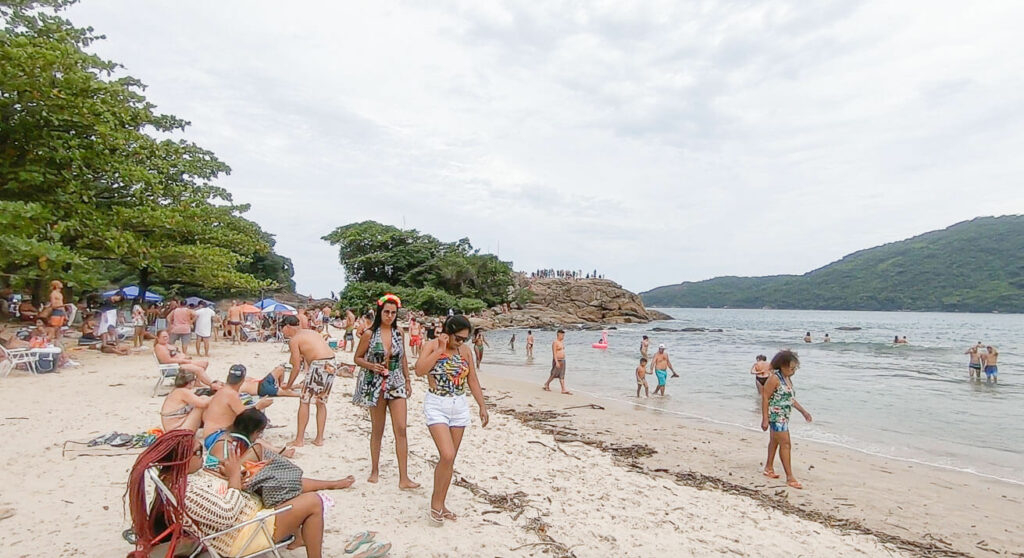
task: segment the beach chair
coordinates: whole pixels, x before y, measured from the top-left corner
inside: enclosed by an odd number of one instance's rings
[[[247,329],[243,327],[240,332],[241,333],[240,337],[241,341],[246,343],[251,342],[256,342],[260,341],[258,330],[253,330]]]
[[[23,365],[27,371],[34,375],[38,373],[37,366],[39,355],[30,348],[8,349],[0,344],[0,354],[4,360],[0,362],[0,377],[5,377],[15,368]]]
[[[242,549],[255,539],[261,533],[269,540],[273,540],[273,532],[266,523],[267,519],[290,509],[290,505],[278,509],[261,511],[254,518],[217,533],[207,534],[198,533],[184,513],[179,514],[188,525],[178,523],[169,527],[162,533],[157,536],[155,540],[162,540],[170,535],[171,539],[168,557],[174,552],[177,541],[184,535],[190,534],[198,538],[199,544],[188,558],[196,558],[202,556],[208,556],[212,558],[250,558],[261,556],[272,555],[277,558],[282,558],[280,551],[294,541],[294,536],[289,536],[283,541],[276,543],[273,547],[245,555],[240,554],[227,556],[219,554],[209,543],[216,538],[256,523],[260,526],[243,542]],[[146,478],[152,482],[155,488],[155,497],[161,499],[166,507],[183,512],[174,495],[164,484],[160,478],[156,468],[151,468],[146,471]]]
[[[173,383],[173,382],[179,370],[179,364],[175,363],[167,364],[162,364],[158,362],[158,377],[152,393],[151,397],[156,396],[159,390],[168,379]]]

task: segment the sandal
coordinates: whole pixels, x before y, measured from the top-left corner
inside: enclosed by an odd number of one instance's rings
[[[355,535],[345,547],[343,551],[347,554],[351,554],[357,551],[360,547],[373,541],[377,532],[364,531]]]
[[[380,543],[374,543],[365,551],[353,557],[354,558],[381,558],[388,555],[392,546],[391,543],[382,544]]]
[[[793,488],[798,489],[802,489],[803,487],[801,483],[796,480],[792,480],[787,482],[787,485]]]
[[[446,520],[455,521],[457,520],[457,517],[455,513],[449,510],[443,510],[441,514],[442,518]]]
[[[440,510],[436,510],[431,508],[428,513],[428,517],[432,524],[436,526],[441,526],[444,522],[444,513]]]
[[[768,470],[764,470],[763,473],[764,476],[775,479],[775,478],[779,478],[780,475],[779,475],[773,471]]]

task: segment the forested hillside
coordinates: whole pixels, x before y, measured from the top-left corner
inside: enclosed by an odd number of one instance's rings
[[[813,309],[1024,312],[1024,215],[979,218],[901,241],[853,253],[838,261],[800,276],[742,277],[720,277],[704,281],[659,287],[640,294],[648,307],[711,307]]]

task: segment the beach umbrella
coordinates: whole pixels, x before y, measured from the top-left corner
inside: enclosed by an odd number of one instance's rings
[[[256,314],[261,312],[261,309],[253,305],[249,304],[244,304],[240,306],[241,311],[245,314]]]
[[[263,308],[262,313],[294,313],[296,309],[293,307],[283,303],[275,302],[276,303],[264,305]]]
[[[185,299],[186,305],[193,305],[197,306],[201,302],[205,302],[209,307],[215,304],[211,301],[206,300],[198,297],[189,297]]]
[[[255,306],[261,309],[265,309],[266,307],[271,305],[282,304],[278,301],[272,298],[266,298],[254,303],[254,307]]]
[[[109,291],[102,293],[102,298],[109,298],[120,292],[128,299],[136,299],[139,295],[139,288],[135,285],[131,285],[122,288]],[[146,290],[144,297],[143,297],[146,302],[158,302],[162,301],[164,297]]]

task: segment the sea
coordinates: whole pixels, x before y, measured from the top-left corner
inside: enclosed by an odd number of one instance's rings
[[[793,438],[817,441],[875,455],[951,469],[1022,485],[1024,480],[1024,314],[998,314],[658,308],[674,319],[647,324],[608,326],[608,349],[592,349],[602,332],[569,330],[566,335],[567,381],[569,389],[597,397],[657,408],[672,416],[687,417],[760,432],[760,408],[754,380],[749,371],[758,353],[771,358],[778,349],[796,350],[802,365],[792,378],[798,399],[814,418],[809,424],[794,410],[790,429]],[[554,331],[535,330],[534,359],[525,358],[525,329],[508,329],[488,332],[483,371],[491,361],[516,367],[509,377],[541,384],[549,374]],[[638,363],[641,335],[649,335],[652,355],[663,343],[680,378],[669,378],[666,397],[635,398],[634,370]],[[999,384],[969,381],[966,350],[979,341],[999,350]],[[722,331],[667,332],[654,329],[700,328]],[[906,336],[909,344],[893,344],[894,336]],[[514,350],[507,345],[513,333],[517,336]],[[814,342],[805,344],[803,337],[809,330]],[[827,332],[832,342],[821,342]],[[657,380],[649,376],[652,391]]]

